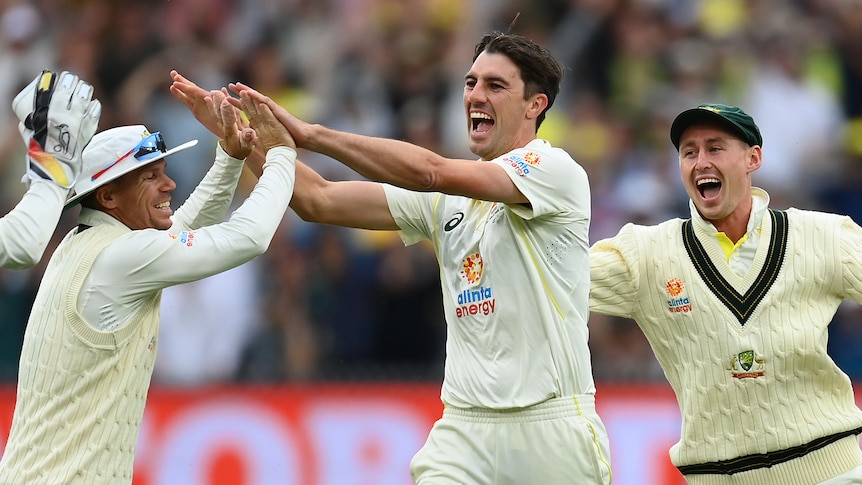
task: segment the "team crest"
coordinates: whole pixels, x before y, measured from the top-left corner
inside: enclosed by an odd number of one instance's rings
[[[758,356],[754,350],[746,350],[731,358],[730,363],[730,369],[734,378],[740,379],[761,377],[765,375],[765,360],[762,356]]]

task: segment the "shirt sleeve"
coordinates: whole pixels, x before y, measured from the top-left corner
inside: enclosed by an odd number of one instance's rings
[[[858,303],[862,304],[862,228],[849,217],[843,215],[840,241],[843,276],[843,287],[845,288],[846,296]]]
[[[37,180],[32,182],[29,188],[15,208],[0,219],[0,267],[11,269],[24,269],[35,265],[41,258],[48,245],[55,230],[63,209],[68,190],[46,180]]]
[[[174,228],[167,231],[151,229],[130,232],[116,240],[98,256],[83,289],[79,304],[87,322],[97,322],[104,307],[118,306],[116,321],[126,321],[135,304],[141,297],[170,286],[198,280],[240,265],[263,253],[267,248],[282,220],[293,192],[296,152],[289,147],[276,147],[267,153],[263,173],[250,195],[227,221],[193,230],[174,232]]]
[[[434,209],[442,194],[435,192],[422,192],[412,191],[388,184],[383,184],[386,197],[390,212],[400,229],[399,234],[406,245],[411,245],[427,239],[433,239]]]
[[[233,199],[236,188],[242,172],[244,161],[229,156],[217,142],[214,164],[189,197],[176,212],[173,217],[174,224],[178,227],[184,229],[196,229],[224,221]]]
[[[529,219],[551,215],[561,218],[563,222],[568,223],[574,220],[589,220],[591,211],[590,190],[587,175],[583,168],[563,150],[552,147],[546,143],[539,145],[537,140],[526,147],[514,150],[492,161],[504,168],[513,182],[530,203],[509,206],[520,218]]]
[[[636,243],[632,225],[627,223],[616,236],[596,242],[591,248],[589,253],[591,286],[590,297],[590,311],[602,314],[632,318],[638,287],[637,283],[639,278],[635,251]]]

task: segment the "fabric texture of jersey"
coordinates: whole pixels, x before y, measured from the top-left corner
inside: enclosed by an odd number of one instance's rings
[[[135,319],[116,332],[97,332],[84,322],[75,308],[76,297],[98,253],[125,231],[120,228],[104,226],[78,234],[70,233],[60,245],[47,267],[29,319],[21,357],[15,415],[0,470],[0,483],[131,483],[136,441],[155,358],[154,340],[158,333],[158,313],[159,291],[142,302]],[[68,406],[74,402],[88,403],[88,406]]]
[[[827,327],[840,303],[847,298],[862,303],[862,229],[846,216],[791,209],[785,212],[772,211],[762,216],[758,245],[751,267],[742,276],[731,270],[725,255],[706,224],[675,219],[655,226],[625,225],[617,236],[597,242],[591,250],[591,311],[635,319],[640,325],[678,398],[683,419],[681,440],[669,450],[672,462],[679,467],[720,462],[801,447],[825,437],[851,433],[862,426],[862,412],[856,406],[850,379],[835,364],[826,353]],[[860,464],[858,441],[841,439],[815,452],[785,463],[748,472],[748,483],[817,483]],[[691,476],[689,483],[735,483],[740,475]],[[805,462],[805,467],[796,467],[793,462]]]
[[[587,341],[588,267],[588,236],[590,217],[590,194],[586,172],[565,152],[539,139],[487,163],[499,164],[529,201],[530,205],[510,205],[442,194],[413,192],[390,186],[385,187],[388,204],[406,245],[427,239],[432,242],[439,262],[447,333],[445,374],[441,398],[447,406],[501,409],[529,406],[556,397],[595,393]]]

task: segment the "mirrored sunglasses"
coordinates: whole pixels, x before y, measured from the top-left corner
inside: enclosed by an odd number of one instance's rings
[[[160,132],[155,132],[143,138],[135,147],[134,147],[126,153],[103,169],[91,176],[91,181],[94,181],[120,162],[130,156],[131,156],[139,162],[144,162],[164,153],[167,151],[165,142]]]

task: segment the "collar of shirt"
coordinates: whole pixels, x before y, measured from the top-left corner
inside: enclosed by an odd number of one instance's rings
[[[117,226],[126,227],[124,224],[113,217],[102,211],[84,207],[82,207],[78,220],[78,224],[84,224],[91,227],[101,225],[109,224]]]
[[[732,245],[723,233],[718,232],[712,223],[702,218],[693,203],[689,202],[692,221],[697,224],[708,233],[713,235],[712,240],[720,246],[725,254],[732,269],[740,275],[745,274],[752,265],[759,242],[763,218],[769,206],[770,198],[767,192],[760,188],[752,187],[752,210],[747,227],[747,232],[736,245]]]

